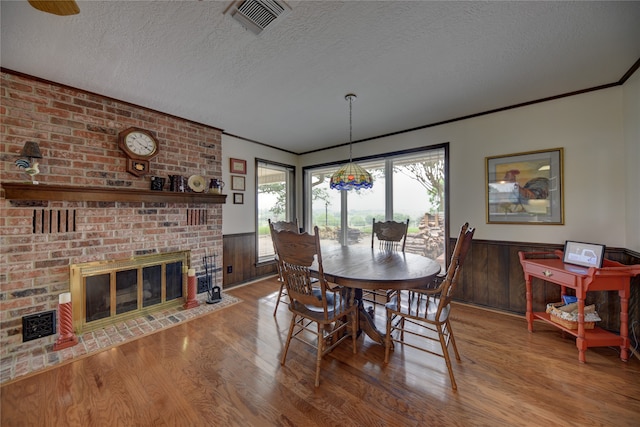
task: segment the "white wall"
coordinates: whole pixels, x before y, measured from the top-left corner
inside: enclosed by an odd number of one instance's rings
[[[640,72],[636,72],[629,81],[627,81],[623,87],[624,99],[624,135],[626,155],[627,191],[627,207],[626,211],[627,219],[626,225],[627,233],[627,241],[626,248],[640,252]]]
[[[222,231],[223,235],[251,232],[255,232],[255,214],[256,210],[255,189],[255,158],[273,161],[289,165],[297,166],[298,156],[257,144],[249,142],[239,138],[222,134],[222,152],[223,180],[226,184],[222,192],[228,195],[226,202],[223,206],[223,222]],[[231,190],[230,158],[242,159],[247,161],[247,171],[245,183],[246,187],[244,192]],[[233,192],[244,194],[244,204],[233,204]]]
[[[621,87],[615,87],[457,122],[357,144],[353,148],[354,157],[376,154],[450,142],[450,218],[452,224],[461,224],[466,221],[477,228],[475,237],[479,239],[549,243],[563,243],[566,239],[600,243],[616,247],[626,247],[626,200],[629,193],[638,187],[628,188],[631,179],[625,169],[630,167],[626,158],[631,150],[625,147],[623,128],[623,95]],[[559,147],[564,147],[565,225],[486,224],[485,179],[485,157]],[[345,159],[347,152],[344,147],[300,156],[300,167]]]
[[[634,77],[622,87],[616,87],[555,100],[357,144],[353,148],[354,158],[450,142],[451,224],[459,224],[468,221],[477,228],[476,239],[562,244],[566,240],[579,240],[640,251],[640,87],[640,75],[636,72]],[[564,147],[564,225],[486,224],[485,157],[558,147]],[[299,156],[266,147],[223,134],[222,144],[224,181],[230,184],[229,157],[247,160],[248,171],[244,205],[234,205],[229,185],[224,191],[229,197],[223,209],[223,234],[231,234],[255,231],[255,157],[297,166],[297,216],[302,219],[302,167],[347,159],[348,151],[345,147]]]

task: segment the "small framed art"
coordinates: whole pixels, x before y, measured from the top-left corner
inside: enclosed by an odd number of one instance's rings
[[[602,268],[605,249],[605,245],[571,241],[565,241],[563,262],[566,263],[578,265],[586,267],[591,267]]]
[[[245,174],[247,173],[246,166],[246,160],[238,159],[234,158],[230,158],[230,172],[233,174]]]
[[[233,193],[233,203],[236,204],[243,204],[244,202],[244,194],[242,193]]]
[[[487,223],[518,224],[552,224],[557,225],[564,224],[563,201],[563,148],[551,149],[504,155],[486,158],[486,181]]]
[[[232,175],[231,178],[231,189],[234,190],[245,191],[245,177],[241,176],[236,176]]]

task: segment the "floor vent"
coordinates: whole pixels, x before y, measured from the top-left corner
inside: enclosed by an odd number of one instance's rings
[[[198,277],[197,280],[197,294],[200,294],[208,291],[208,282],[207,277]]]
[[[56,330],[56,310],[46,312],[22,317],[22,327],[23,342],[25,342],[55,334]]]
[[[278,0],[238,0],[231,3],[224,13],[229,15],[242,24],[247,29],[251,31],[257,35],[278,22],[292,10],[284,1]]]

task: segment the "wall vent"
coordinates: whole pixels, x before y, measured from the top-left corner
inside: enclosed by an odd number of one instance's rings
[[[251,31],[257,35],[268,28],[272,27],[292,10],[284,1],[278,0],[238,0],[231,3],[224,13],[229,15],[242,24],[247,29]]]
[[[76,209],[67,209],[51,210],[46,209],[42,210],[33,210],[32,228],[33,234],[48,234],[72,232],[76,231]]]
[[[208,211],[205,209],[187,209],[186,212],[187,216],[186,217],[187,225],[206,225],[208,222]]]
[[[23,342],[25,342],[55,334],[56,330],[56,310],[50,311],[32,315],[24,316],[22,319],[22,326]]]

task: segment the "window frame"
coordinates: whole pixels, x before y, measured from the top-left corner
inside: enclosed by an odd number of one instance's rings
[[[274,258],[273,254],[260,256],[260,219],[259,190],[260,169],[262,164],[271,166],[275,169],[282,168],[284,173],[288,173],[287,201],[287,206],[285,216],[285,221],[290,221],[296,219],[296,167],[285,163],[259,158],[255,158],[255,246],[255,252],[256,266],[266,264],[273,262]]]
[[[450,154],[448,142],[444,143],[410,149],[384,153],[377,155],[355,158],[352,161],[359,163],[364,163],[370,160],[384,160],[385,170],[389,170],[390,165],[395,160],[403,157],[436,150],[444,150],[444,201],[443,205],[444,211],[444,218],[446,225],[444,231],[445,235],[444,250],[445,265],[449,265],[450,241],[450,208],[449,204],[450,196],[449,160]],[[310,174],[316,169],[335,166],[336,168],[346,162],[346,160],[341,161],[331,162],[306,166],[302,167],[303,203],[303,221],[300,225],[304,230],[309,231],[310,224],[312,223],[312,214],[311,210],[312,202],[312,195],[309,189],[310,184],[309,180]],[[385,175],[385,220],[389,220],[393,219],[393,177]],[[346,192],[342,192],[341,197],[341,227],[343,231],[342,242],[345,241],[347,214],[347,196]]]

